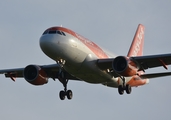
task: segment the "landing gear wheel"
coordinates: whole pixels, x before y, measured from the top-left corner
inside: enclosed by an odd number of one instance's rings
[[[68,90],[66,94],[68,99],[71,100],[73,96],[73,94],[71,90]]]
[[[60,91],[59,96],[61,100],[64,100],[65,98],[65,92],[64,91]]]
[[[64,100],[66,96],[70,101],[72,99],[73,95],[72,91],[71,90],[67,90],[67,87],[68,79],[66,79],[65,75],[65,71],[64,73],[61,69],[58,75],[58,80],[62,83],[64,87],[64,91],[60,91],[59,96],[61,100]]]
[[[121,95],[125,94],[124,93],[124,89],[122,85],[119,85],[118,89],[118,93]]]
[[[130,85],[128,83],[126,86],[126,93],[129,94],[131,93],[132,89]]]

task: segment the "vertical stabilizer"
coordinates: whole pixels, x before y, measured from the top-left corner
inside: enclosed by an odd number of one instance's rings
[[[131,45],[127,56],[129,57],[134,56],[142,56],[143,54],[144,39],[144,31],[145,27],[141,24],[139,24],[136,32]]]

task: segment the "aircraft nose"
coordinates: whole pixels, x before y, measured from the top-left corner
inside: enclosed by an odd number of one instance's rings
[[[39,43],[42,50],[49,48],[49,47],[52,43],[53,37],[46,35],[42,35],[40,38]]]
[[[58,40],[54,38],[56,37],[53,35],[42,35],[40,38],[39,42],[41,50],[47,55],[50,56],[54,56],[55,53],[54,52],[57,48],[58,50]]]

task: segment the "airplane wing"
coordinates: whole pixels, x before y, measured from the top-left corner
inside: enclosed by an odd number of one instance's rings
[[[45,71],[48,77],[49,78],[54,78],[52,79],[57,78],[58,78],[59,71],[60,67],[58,64],[53,64],[49,65],[44,65],[38,66]],[[0,70],[0,74],[5,74],[5,77],[9,77],[13,80],[15,81],[15,78],[20,78],[24,77],[23,74],[24,68],[17,68],[13,69],[8,69]],[[78,78],[76,78],[67,72],[65,71],[64,70],[66,79],[74,80],[78,80]]]
[[[146,69],[158,67],[162,66],[166,69],[167,69],[167,65],[170,65],[171,63],[171,54],[161,54],[159,55],[153,55],[143,56],[129,57],[128,60],[130,60],[134,62],[134,64],[135,62],[137,66],[139,66],[138,72],[139,71],[143,71],[141,70],[145,71]],[[98,59],[97,62],[96,61],[98,67],[103,70],[107,69],[111,70],[109,69],[113,69],[112,67],[113,61],[116,59],[114,58],[111,58],[107,59]],[[162,75],[162,76],[166,76],[166,74],[159,74],[159,76]],[[170,73],[167,73],[168,76],[168,74],[171,75]],[[153,76],[155,75],[150,75]],[[127,58],[126,56],[125,58]]]
[[[140,70],[144,70],[150,68],[158,67],[162,66],[166,69],[167,69],[167,65],[170,65],[171,63],[171,54],[163,54],[159,55],[146,56],[134,57],[130,57],[137,62],[140,66]]]

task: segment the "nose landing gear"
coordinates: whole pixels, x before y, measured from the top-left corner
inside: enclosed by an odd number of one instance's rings
[[[62,59],[60,59],[60,60],[56,62],[60,65],[61,69],[59,70],[58,79],[63,85],[64,86],[64,90],[62,90],[59,92],[59,96],[61,100],[64,100],[67,95],[67,97],[70,101],[71,100],[73,96],[73,94],[71,90],[67,90],[67,86],[68,80],[66,77],[64,70],[63,72],[63,67],[66,61]]]
[[[65,78],[64,72],[60,72],[59,76],[58,77],[59,81],[63,84],[64,88],[64,90],[62,90],[59,92],[59,96],[61,100],[64,100],[66,96],[70,101],[72,99],[73,95],[73,94],[71,90],[67,90],[67,87],[68,79]]]
[[[67,97],[70,101],[71,100],[73,96],[72,91],[71,90],[63,91],[64,90],[60,91],[59,96],[61,100],[64,100],[67,95]]]
[[[67,97],[70,101],[71,100],[73,96],[73,94],[71,90],[67,90],[67,86],[68,80],[63,80],[62,83],[64,87],[64,90],[60,91],[59,96],[61,100],[64,100],[67,95]]]

